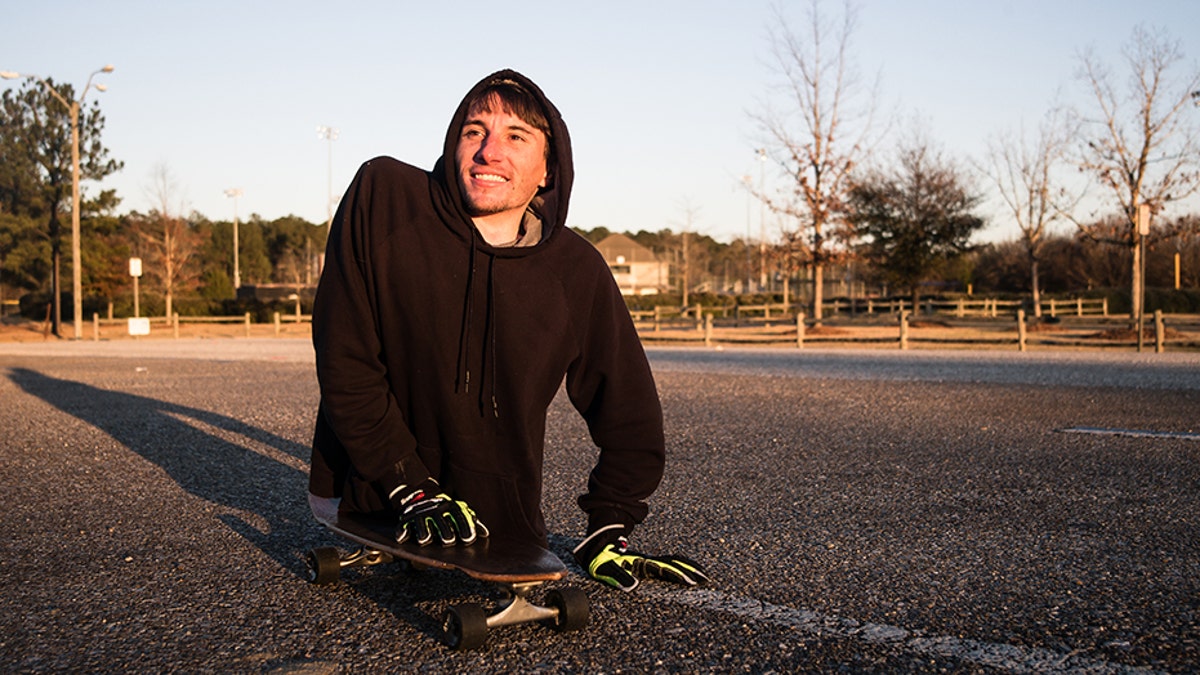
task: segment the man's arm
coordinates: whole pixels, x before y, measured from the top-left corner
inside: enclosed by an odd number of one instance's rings
[[[380,358],[382,351],[376,314],[374,274],[370,252],[384,229],[377,219],[386,218],[376,194],[376,181],[387,176],[378,159],[363,166],[347,191],[330,229],[325,263],[313,308],[313,339],[321,397],[323,419],[360,477],[378,486],[385,497],[402,485],[416,486],[431,477],[418,455],[415,437],[408,428],[389,385],[386,369]]]
[[[665,445],[661,407],[650,367],[624,301],[607,267],[600,261],[591,302],[584,306],[587,314],[579,354],[567,372],[567,391],[574,405],[587,422],[592,439],[600,449],[599,460],[589,476],[587,493],[579,498],[579,504],[589,516],[588,534],[612,524],[621,524],[629,531],[646,517],[648,510],[647,499],[657,488],[663,474],[665,459]]]

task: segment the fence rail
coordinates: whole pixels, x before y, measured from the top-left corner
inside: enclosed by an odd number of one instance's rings
[[[173,337],[179,338],[181,325],[191,324],[204,325],[214,325],[227,324],[235,326],[240,324],[243,328],[242,332],[247,338],[252,335],[256,327],[266,324],[255,324],[251,312],[240,316],[182,316],[176,313],[171,317],[145,317],[152,327],[158,325],[173,332]],[[288,323],[298,324],[311,323],[313,317],[297,313],[282,314],[276,311],[273,316],[273,334],[279,336],[284,332],[283,324]],[[113,318],[101,319],[98,314],[92,314],[93,340],[101,340],[103,326],[127,326],[130,320],[126,318],[119,319]]]
[[[1081,348],[1135,347],[1140,350],[1151,346],[1160,353],[1168,348],[1189,350],[1200,349],[1200,316],[1156,312],[1148,321],[1140,341],[1128,318],[1093,314],[1029,317],[1024,309],[1017,309],[1015,317],[1003,316],[994,319],[987,315],[914,314],[907,310],[894,317],[855,318],[833,317],[816,322],[802,314],[789,317],[779,312],[774,320],[753,322],[718,316],[715,312],[704,313],[700,319],[634,320],[641,338],[647,344],[746,345],[792,346],[799,348],[816,343],[826,346],[893,346],[902,350],[921,345],[950,347],[980,346],[1011,347],[1025,352],[1030,346]]]
[[[919,302],[921,314],[960,317],[997,317],[1016,314],[1021,308],[1035,316],[1109,316],[1108,298],[1077,298],[1066,299],[1046,299],[1034,306],[1026,299],[1003,300],[990,298],[929,299]],[[636,321],[702,320],[706,314],[737,322],[778,321],[782,317],[793,317],[804,310],[807,305],[772,303],[773,304],[669,307],[656,307],[652,310],[638,310],[630,312]],[[823,316],[851,316],[897,315],[914,309],[913,303],[904,299],[838,299],[822,303]]]
[[[828,314],[818,323],[790,305],[772,304],[749,306],[666,308],[631,312],[640,337],[646,344],[734,345],[803,347],[811,345],[910,349],[915,346],[986,346],[1026,350],[1031,347],[1056,348],[1153,348],[1157,350],[1200,350],[1200,315],[1154,313],[1140,337],[1126,316],[1109,316],[1107,304],[1103,299],[1048,300],[1042,303],[1040,318],[1025,310],[1021,301],[963,300],[921,302],[922,313],[914,313],[906,301],[858,301],[852,311],[847,301],[827,302]],[[255,323],[250,313],[241,316],[148,318],[152,325],[168,330],[179,339],[181,325],[228,324],[235,336],[297,334],[286,326],[311,323],[311,315],[274,313],[272,323]],[[103,319],[93,314],[93,340],[101,340],[104,328],[120,326],[122,335],[128,319]]]

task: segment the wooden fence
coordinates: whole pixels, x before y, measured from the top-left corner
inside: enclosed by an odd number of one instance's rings
[[[1031,307],[1028,300],[1005,300],[984,298],[928,299],[920,302],[920,314],[950,316],[958,318],[1011,316],[1024,309],[1036,316],[1048,316],[1054,318],[1062,316],[1109,316],[1108,298],[1079,298],[1068,299],[1048,299],[1041,301],[1037,307]],[[774,304],[671,307],[656,307],[652,310],[631,311],[635,321],[643,322],[652,320],[657,324],[667,321],[690,319],[699,323],[707,315],[733,320],[735,324],[774,321],[795,316],[803,311],[804,305],[776,303]],[[822,304],[824,317],[853,316],[898,315],[914,309],[912,303],[904,299],[837,299]]]
[[[1157,353],[1171,349],[1200,350],[1200,316],[1153,314],[1140,338],[1127,317],[1110,317],[1099,314],[1032,318],[1019,308],[1014,316],[1002,316],[994,319],[986,315],[915,315],[906,309],[894,317],[835,317],[816,322],[801,314],[790,317],[780,313],[772,320],[740,321],[711,312],[702,314],[699,319],[688,317],[672,319],[637,317],[634,322],[642,339],[647,344],[778,346],[802,348],[808,345],[855,347],[890,347],[908,349],[914,346],[1015,348],[1023,352],[1032,346],[1078,348],[1136,347],[1140,351],[1152,345]]]
[[[1102,299],[1045,300],[1038,318],[1018,301],[963,299],[921,302],[921,313],[914,313],[904,300],[876,301],[834,301],[826,304],[827,313],[820,323],[784,304],[670,308],[631,312],[641,339],[648,344],[772,346],[803,348],[808,345],[910,349],[915,346],[965,347],[980,346],[1028,350],[1031,346],[1049,348],[1119,348],[1191,350],[1200,350],[1200,316],[1156,312],[1142,333],[1131,329],[1127,316],[1109,316],[1107,302]],[[231,336],[280,336],[289,331],[285,326],[311,323],[311,315],[276,313],[271,324],[254,323],[252,315],[217,317],[156,317],[149,319],[157,334],[166,329],[179,339],[182,325],[229,324]],[[109,337],[126,334],[127,319],[102,319],[93,314],[93,340],[101,339],[103,327],[109,327]]]
[[[251,337],[255,330],[256,325],[250,312],[240,316],[181,316],[176,312],[172,317],[150,317],[146,319],[152,327],[160,325],[160,330],[169,330],[177,340],[180,336],[182,325],[228,325],[232,327],[242,326],[242,331],[233,330],[239,332],[246,337]],[[283,325],[289,323],[295,324],[311,323],[312,317],[298,312],[285,314],[275,312],[273,316],[273,334],[279,337],[284,331]],[[92,340],[100,340],[102,335],[102,327],[120,327],[119,332],[125,333],[130,319],[101,319],[98,314],[92,314]]]

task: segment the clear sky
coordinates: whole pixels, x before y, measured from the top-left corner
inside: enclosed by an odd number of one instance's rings
[[[471,1],[326,2],[249,0],[0,0],[0,69],[51,77],[81,88],[91,72],[112,63],[116,71],[96,76],[109,90],[87,92],[88,102],[98,97],[107,120],[103,141],[125,169],[103,182],[123,199],[120,211],[149,211],[156,167],[165,167],[177,183],[175,205],[220,221],[232,219],[234,206],[225,189],[241,188],[237,214],[272,219],[293,213],[316,223],[326,220],[328,184],[339,197],[361,162],[384,153],[428,169],[437,158],[449,116],[469,86],[495,69],[513,67],[537,81],[563,113],[574,140],[576,176],[569,224],[586,230],[600,225],[616,231],[681,229],[686,225],[723,241],[761,231],[758,206],[749,207],[742,176],[773,183],[754,156],[763,139],[752,120],[773,79],[767,36],[777,6],[802,29],[808,0],[726,0],[484,3]],[[854,58],[867,81],[879,76],[883,107],[901,119],[920,117],[934,142],[954,158],[981,157],[989,137],[1023,124],[1032,128],[1055,100],[1078,100],[1083,86],[1074,78],[1080,51],[1090,47],[1115,68],[1135,26],[1166,29],[1192,61],[1200,59],[1200,3],[1189,0],[861,0]],[[1012,239],[1017,230],[992,206],[983,239]],[[333,145],[316,134],[319,124],[338,129]],[[778,227],[768,214],[767,236],[774,239]],[[840,12],[841,2],[825,2],[825,12]]]

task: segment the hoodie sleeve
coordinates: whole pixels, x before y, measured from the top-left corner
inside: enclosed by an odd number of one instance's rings
[[[373,277],[376,272],[372,265],[370,252],[387,231],[386,186],[378,185],[381,171],[371,169],[376,160],[364,164],[347,191],[330,228],[326,258],[313,309],[313,341],[321,396],[319,430],[324,426],[331,433],[317,434],[313,451],[327,465],[336,466],[339,460],[348,463],[360,477],[377,486],[384,497],[398,485],[419,483],[431,475],[418,456],[416,442],[391,391],[383,358]]]
[[[649,364],[624,301],[607,267],[601,264],[595,280],[595,293],[592,304],[582,311],[586,314],[581,351],[567,372],[567,392],[573,404],[586,420],[592,439],[600,449],[599,460],[589,476],[587,493],[579,498],[579,505],[589,515],[588,533],[608,525],[620,523],[630,528],[644,520],[648,512],[647,500],[659,485],[664,471],[665,445],[661,406]]]

